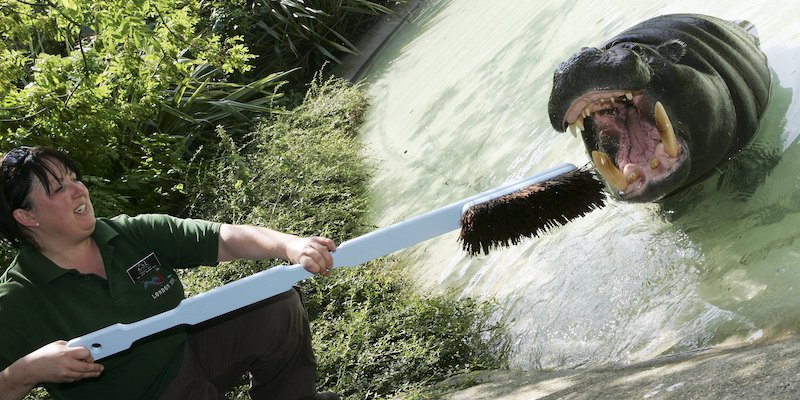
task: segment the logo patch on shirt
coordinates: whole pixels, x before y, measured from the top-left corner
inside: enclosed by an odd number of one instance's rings
[[[157,273],[156,275],[147,280],[143,280],[143,285],[145,290],[152,288],[157,288],[154,292],[150,293],[152,299],[156,299],[171,289],[177,283],[177,279],[174,275],[170,273],[166,277],[160,273]]]
[[[159,273],[149,279],[144,281],[144,289],[148,289],[150,287],[154,287],[161,288],[163,285],[165,281],[165,277],[160,273]]]
[[[139,281],[150,272],[159,267],[160,263],[154,253],[151,252],[150,254],[127,269],[127,273],[134,284]]]

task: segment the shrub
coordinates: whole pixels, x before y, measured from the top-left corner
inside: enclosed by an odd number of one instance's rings
[[[382,259],[363,266],[337,270],[335,279],[313,279],[302,286],[310,315],[318,364],[319,386],[336,391],[347,398],[363,399],[382,398],[408,391],[418,390],[431,383],[437,382],[455,374],[481,369],[506,368],[509,345],[509,337],[500,324],[492,321],[491,316],[497,307],[492,303],[479,303],[470,298],[456,299],[452,296],[423,296],[416,293],[404,275],[401,264],[393,260]]]
[[[168,211],[182,196],[179,184],[194,137],[205,131],[212,134],[214,125],[197,124],[202,116],[192,116],[189,105],[198,103],[210,91],[201,89],[225,79],[225,74],[247,70],[252,57],[238,36],[225,38],[205,33],[192,2],[179,4],[168,0],[136,1],[112,0],[48,2],[35,3],[0,0],[0,102],[0,147],[6,149],[23,144],[35,144],[64,149],[87,171],[97,197],[106,201],[97,204],[100,214],[121,212]],[[258,97],[271,98],[274,82],[259,86],[258,81],[246,87]],[[215,95],[211,96],[218,110],[232,111],[238,104]],[[192,124],[167,124],[161,110],[181,112],[168,114]],[[188,87],[193,95],[188,103],[183,95]],[[239,87],[222,87],[231,93]]]

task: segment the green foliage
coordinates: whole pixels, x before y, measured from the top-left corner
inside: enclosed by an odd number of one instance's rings
[[[47,392],[43,387],[39,386],[34,388],[23,400],[50,400],[52,399]]]
[[[338,62],[342,54],[356,54],[358,50],[351,41],[362,33],[381,15],[391,14],[391,6],[398,1],[380,0],[322,0],[311,2],[296,0],[209,0],[204,10],[204,16],[215,31],[225,36],[243,36],[252,53],[258,55],[256,62],[258,73],[286,70],[298,67],[304,68],[307,75],[316,71],[327,61]]]
[[[267,226],[301,235],[324,235],[339,241],[356,236],[367,229],[361,221],[369,202],[364,196],[369,176],[368,168],[362,159],[359,145],[353,139],[361,123],[362,115],[368,105],[366,94],[356,86],[335,79],[314,81],[303,103],[292,110],[277,110],[263,120],[251,135],[235,140],[223,129],[217,129],[221,139],[216,156],[196,160],[190,166],[185,189],[190,195],[189,215],[230,223],[249,223]],[[231,279],[237,279],[265,267],[259,263],[238,263],[230,268],[214,268],[203,278],[203,288],[189,288],[190,292],[202,291]]]
[[[368,98],[361,89],[340,79],[314,80],[302,104],[290,111],[275,108],[248,137],[238,141],[231,137],[222,129],[217,129],[222,139],[215,160],[202,160],[193,170],[199,180],[189,209],[201,210],[219,220],[238,222],[246,217],[280,221],[281,225],[303,234],[351,235],[359,229],[353,226],[330,225],[329,220],[343,221],[356,219],[365,211],[365,199],[357,200],[348,193],[364,192],[369,174],[360,153],[360,146],[354,139],[362,122],[362,117],[368,105]],[[294,216],[287,218],[279,214],[278,208],[286,206],[315,219],[302,223],[294,221]],[[338,210],[348,200],[355,202],[344,212]],[[213,187],[202,183],[204,178],[218,181]],[[215,169],[206,162],[223,161]],[[242,215],[241,210],[251,205],[256,207],[246,209],[250,215]],[[271,187],[263,186],[266,181]]]
[[[311,316],[315,350],[318,358],[320,386],[335,391],[349,398],[363,399],[381,398],[416,389],[456,374],[475,370],[507,367],[508,336],[499,324],[489,319],[496,307],[489,303],[479,303],[470,298],[456,299],[451,296],[421,296],[415,293],[406,279],[399,264],[389,260],[380,260],[364,266],[336,271],[335,279],[315,279],[303,286],[307,307]]]
[[[65,149],[99,185],[93,189],[106,203],[98,203],[98,213],[157,211],[175,211],[169,207],[183,196],[178,184],[197,136],[213,136],[213,124],[245,120],[265,111],[265,105],[278,96],[275,89],[285,75],[277,74],[246,84],[225,84],[226,73],[247,71],[252,57],[239,36],[223,37],[207,33],[194,2],[101,0],[90,2],[67,1],[34,3],[0,0],[0,37],[0,138],[0,147],[5,149],[22,144],[36,144]]]
[[[190,156],[201,146],[213,149],[216,145],[215,125],[223,125],[230,136],[239,141],[265,113],[271,113],[275,101],[282,95],[278,89],[299,66],[315,72],[325,60],[338,60],[336,54],[357,51],[348,38],[364,30],[363,25],[390,11],[381,1],[354,0],[318,2],[313,8],[300,1],[280,0],[261,2],[231,0],[174,2],[170,0],[123,0],[22,2],[13,0],[0,0],[0,107],[0,148],[37,144],[67,150],[98,185],[92,188],[98,200],[96,207],[100,215],[161,211],[176,213],[187,198],[180,181]],[[252,73],[253,62],[261,67]]]

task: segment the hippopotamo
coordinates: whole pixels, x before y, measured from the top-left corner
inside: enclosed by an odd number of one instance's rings
[[[746,22],[736,23],[709,16],[689,14],[675,14],[656,17],[640,23],[614,37],[598,48],[584,47],[556,69],[548,108],[551,124],[557,131],[581,131],[583,141],[597,170],[612,193],[620,199],[633,202],[658,201],[702,180],[735,155],[754,137],[770,96],[770,72],[753,27]]]

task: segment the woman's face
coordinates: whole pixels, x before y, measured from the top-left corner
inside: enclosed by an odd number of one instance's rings
[[[95,217],[88,190],[82,182],[77,180],[76,174],[57,162],[53,162],[50,169],[56,176],[48,174],[50,193],[48,194],[40,181],[35,178],[28,198],[32,207],[28,211],[35,219],[36,226],[33,230],[38,242],[49,237],[68,240],[72,239],[79,240],[89,237],[95,228]]]

